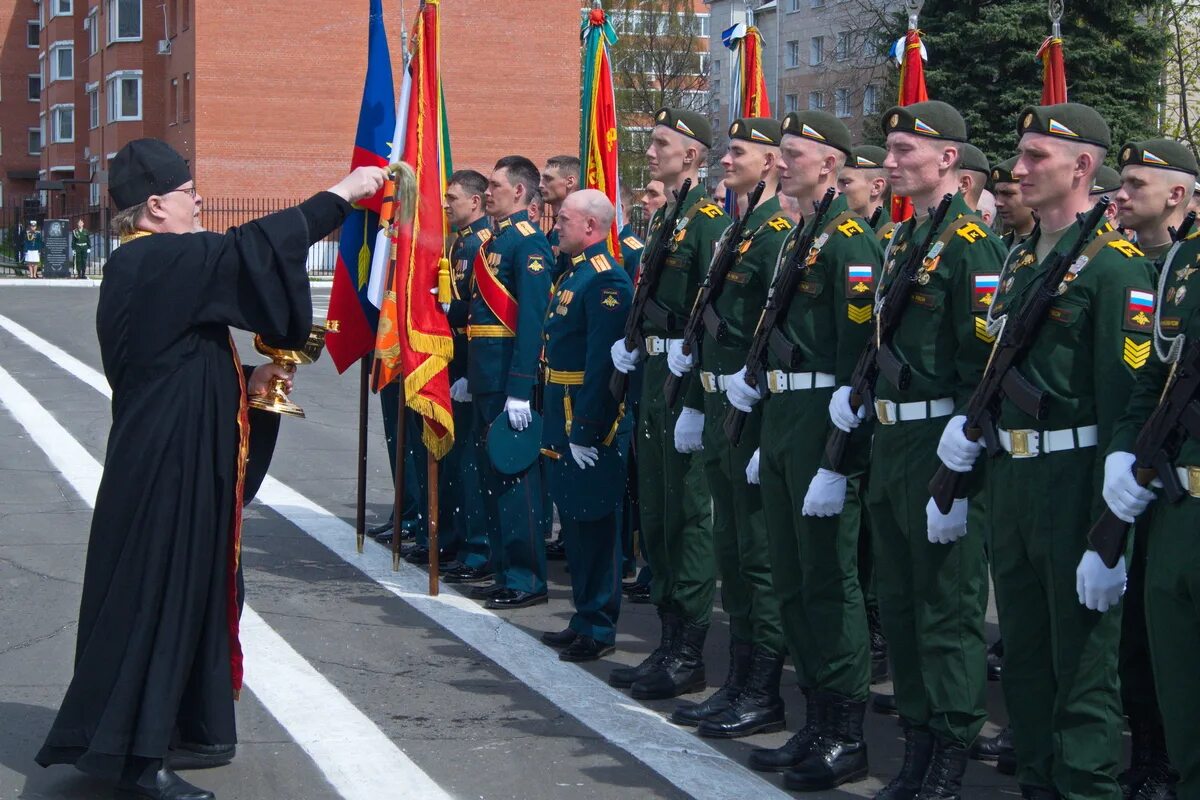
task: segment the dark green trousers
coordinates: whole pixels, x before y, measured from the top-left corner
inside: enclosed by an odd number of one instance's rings
[[[929,729],[940,737],[966,747],[976,738],[986,718],[986,645],[984,635],[987,584],[982,535],[977,531],[948,546],[928,542],[926,508],[929,497],[928,484],[937,466],[936,446],[946,422],[945,418],[876,426],[867,500],[873,534],[875,581],[884,633],[888,642],[896,701],[900,718],[911,726]]]
[[[733,447],[723,429],[724,419],[730,406],[723,392],[705,394],[705,424],[702,456],[712,499],[713,516],[712,525],[717,570],[721,578],[722,607],[729,617],[730,633],[736,639],[758,645],[778,654],[785,652],[779,597],[773,585],[770,552],[760,487],[747,483],[746,468],[759,443],[762,427],[761,405],[749,416],[739,446]]]
[[[477,466],[474,428],[475,422],[472,404],[453,402],[452,406],[455,426],[455,445],[441,461],[439,473],[440,505],[448,510],[450,515],[441,520],[440,546],[444,549],[457,548],[457,559],[471,567],[481,568],[489,564],[490,554],[485,515],[479,499],[481,492],[479,471]]]
[[[666,408],[661,388],[668,372],[665,355],[649,357],[642,366],[646,388],[639,410],[637,441],[639,510],[642,539],[646,558],[653,572],[652,601],[661,609],[681,614],[689,622],[708,625],[711,615],[716,577],[711,527],[712,521],[711,502],[701,456],[679,454],[674,447],[674,426],[683,406],[681,400],[673,411]]]
[[[869,695],[869,643],[863,596],[857,569],[860,522],[859,505],[849,502],[841,516],[824,518],[802,516],[802,506],[809,483],[818,470],[824,447],[830,389],[776,393],[764,402],[760,462],[761,492],[769,544],[773,585],[779,601],[784,638],[803,688],[835,693],[863,702]]]
[[[1188,497],[1176,505],[1157,502],[1153,523],[1148,538],[1145,589],[1145,607],[1157,695],[1163,718],[1170,761],[1181,777],[1176,791],[1180,800],[1200,800],[1200,670],[1196,667],[1200,659],[1200,499]]]
[[[1096,513],[1095,448],[1084,448],[1017,460],[1003,453],[989,463],[987,484],[991,502],[991,558],[1001,633],[1005,643],[1003,686],[1016,749],[1020,784],[1051,788],[1069,800],[1120,800],[1121,792],[1116,780],[1122,729],[1117,670],[1122,607],[1100,614],[1079,604],[1076,585],[1076,566],[1087,548],[1086,537]]]
[[[614,644],[621,599],[621,552],[618,529],[618,512],[614,511],[598,520],[580,521],[559,515],[562,529],[567,532],[564,543],[571,582],[572,597],[575,610],[568,625],[575,632],[607,645]]]

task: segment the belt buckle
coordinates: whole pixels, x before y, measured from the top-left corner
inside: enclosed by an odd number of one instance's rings
[[[787,390],[785,374],[782,370],[769,370],[766,374],[768,389],[771,393],[779,393]]]
[[[893,425],[898,421],[890,416],[888,401],[885,400],[875,399],[875,406],[876,416],[880,424],[885,425]]]
[[[1194,498],[1200,498],[1200,466],[1186,466],[1187,478],[1187,493]]]
[[[717,393],[716,381],[716,377],[713,373],[703,372],[700,373],[700,378],[703,389],[708,393]]]
[[[1011,446],[1010,451],[1011,456],[1015,458],[1025,458],[1037,455],[1030,449],[1030,439],[1032,431],[1025,429],[1019,430],[1011,430],[1010,433]]]

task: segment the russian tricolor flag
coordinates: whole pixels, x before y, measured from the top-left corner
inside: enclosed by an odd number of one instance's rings
[[[848,266],[848,274],[851,281],[856,282],[871,282],[873,279],[873,273],[870,266],[852,266]]]
[[[1139,290],[1130,290],[1129,306],[1131,311],[1141,311],[1147,313],[1152,313],[1154,309],[1154,297],[1153,293]]]

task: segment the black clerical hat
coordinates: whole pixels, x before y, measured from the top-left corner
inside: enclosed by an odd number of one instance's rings
[[[160,195],[177,188],[192,178],[187,162],[172,148],[163,141],[151,137],[129,141],[112,160],[109,177],[109,193],[118,210],[123,210],[142,203],[153,195]]]

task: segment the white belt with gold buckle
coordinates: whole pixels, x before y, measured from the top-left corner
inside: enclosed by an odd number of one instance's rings
[[[789,391],[796,391],[809,390],[817,388],[832,388],[835,384],[835,377],[831,374],[819,372],[806,372],[788,373],[781,370],[771,370],[766,372],[766,381],[768,390],[772,393],[783,393]]]
[[[1030,458],[1045,454],[1083,448],[1094,447],[1098,444],[1098,429],[1096,425],[1050,431],[1037,431],[1026,429],[1007,430],[999,428],[998,436],[1001,447],[1014,458]]]
[[[669,339],[657,336],[647,336],[644,341],[646,356],[657,356],[666,353],[669,343],[673,341],[683,341],[681,340]]]
[[[1194,498],[1200,499],[1200,466],[1187,466],[1183,467],[1176,467],[1176,472],[1180,482],[1187,494]]]
[[[728,378],[733,377],[726,375],[719,375],[711,372],[701,371],[699,374],[701,384],[705,392],[712,394],[724,392],[726,388]]]
[[[899,422],[915,421],[950,416],[954,409],[954,402],[952,398],[941,398],[933,400],[897,403],[888,400],[876,399],[875,405],[876,416],[881,425],[893,425]]]

